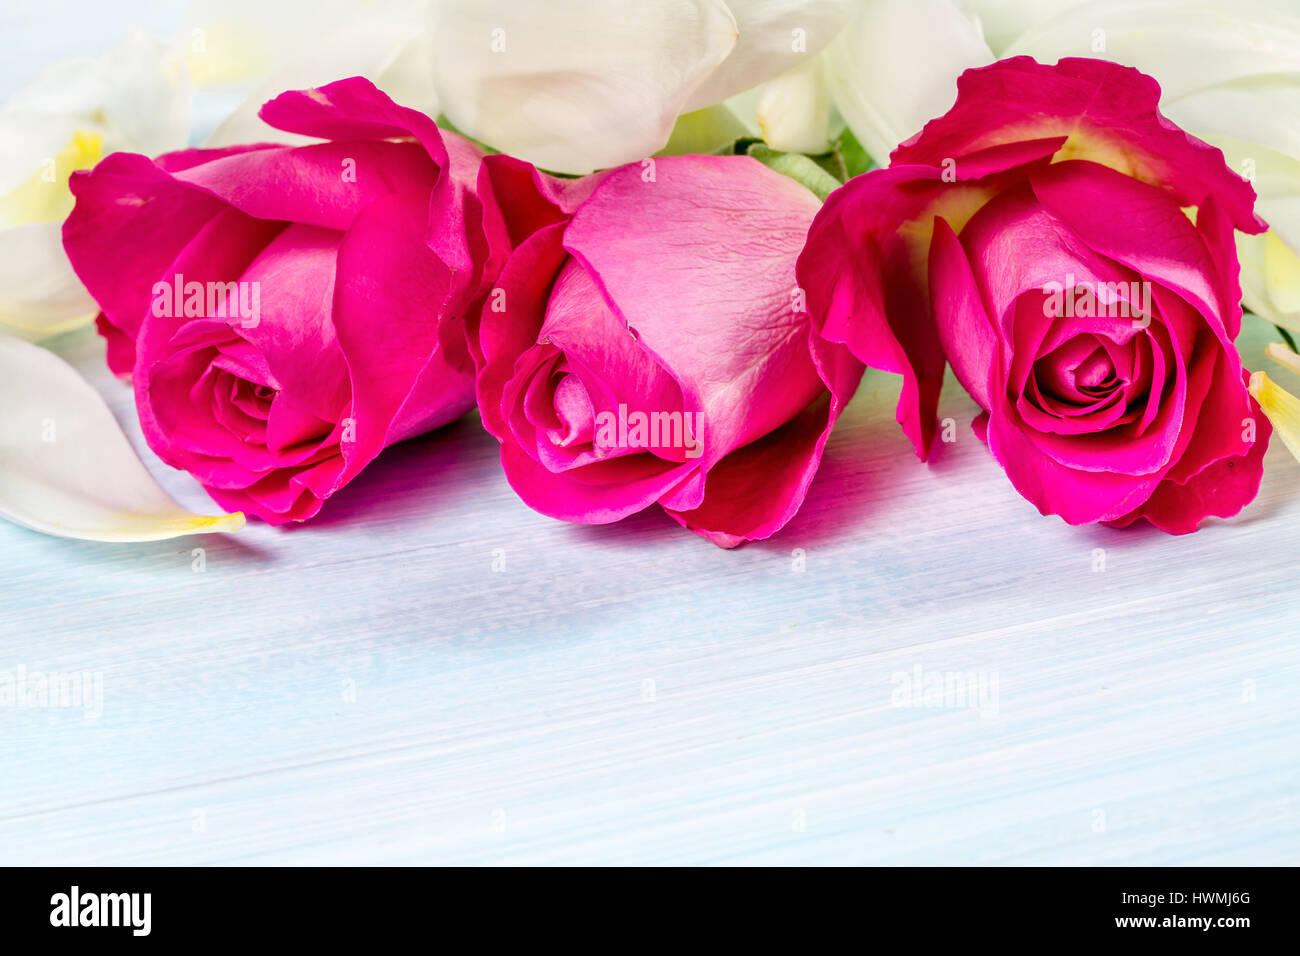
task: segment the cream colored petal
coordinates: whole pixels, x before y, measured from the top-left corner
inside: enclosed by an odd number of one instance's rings
[[[1292,351],[1281,343],[1273,342],[1266,347],[1266,355],[1285,367],[1294,374],[1300,375],[1300,355]]]
[[[66,184],[67,171],[58,169],[56,160],[78,134],[96,131],[97,127],[90,127],[74,114],[45,114],[5,109],[0,111],[0,196],[6,196],[45,174],[43,181],[48,181],[50,171],[56,179]]]
[[[1201,138],[1216,140],[1226,138],[1267,150],[1270,154],[1300,161],[1300,71],[1290,75],[1246,78],[1161,102],[1161,109],[1169,118]]]
[[[1300,460],[1300,399],[1278,386],[1262,371],[1256,371],[1251,376],[1249,383],[1249,390],[1271,422],[1276,433],[1282,440],[1293,456]]]
[[[819,57],[800,65],[763,85],[757,108],[757,121],[766,143],[781,151],[820,154],[829,150],[830,100],[824,77],[825,61]]]
[[[1275,230],[1269,230],[1264,239],[1263,273],[1265,283],[1274,306],[1282,313],[1290,315],[1300,314],[1300,258],[1283,243]]]
[[[444,113],[458,129],[487,144],[555,172],[584,173],[648,157],[666,146],[677,117],[688,110],[692,95],[733,50],[738,34],[735,20],[723,0],[649,0],[638,4],[594,3],[589,0],[549,0],[545,3],[520,3],[515,0],[433,0],[431,30],[436,87]]]
[[[79,129],[101,133],[106,151],[131,150],[153,155],[186,146],[189,130],[190,86],[178,43],[133,30],[127,40],[100,57],[67,60],[46,68],[5,104],[4,111],[23,115],[23,123],[63,121],[57,145],[66,144],[71,130]],[[5,180],[0,176],[0,190]]]
[[[34,340],[59,334],[90,322],[99,310],[72,269],[62,246],[61,223],[24,225],[0,230],[0,331]]]
[[[1266,246],[1272,233],[1261,235],[1248,235],[1238,232],[1235,237],[1241,270],[1240,277],[1244,305],[1246,309],[1264,318],[1273,324],[1300,333],[1300,311],[1282,311],[1275,302],[1266,277],[1265,262]]]
[[[686,109],[698,109],[729,98],[768,80],[808,63],[830,43],[848,21],[855,0],[727,0],[727,5],[735,19],[739,35],[734,48],[721,65],[709,75],[691,97]]]
[[[257,115],[263,104],[285,90],[311,88],[351,76],[365,76],[402,104],[436,117],[440,111],[433,87],[423,24],[413,24],[402,18],[379,18],[346,23],[308,48],[300,48],[300,57],[275,64],[205,142],[206,147],[219,147],[251,142],[305,143],[310,139],[278,130],[264,123]]]
[[[1247,308],[1280,326],[1300,331],[1300,174],[1300,161],[1259,144],[1217,135],[1206,135],[1206,139],[1223,150],[1230,167],[1251,180],[1257,192],[1256,212],[1271,226],[1263,235],[1236,234],[1243,294]]]
[[[987,42],[995,54],[1007,48],[1011,42],[1031,27],[1050,20],[1069,8],[1080,4],[1084,0],[959,0],[959,6],[978,21]]]
[[[1157,78],[1169,103],[1190,93],[1247,77],[1300,72],[1300,12],[1290,0],[1096,0],[1072,6],[1017,37],[1001,55],[1029,54],[1044,63],[1071,56],[1096,57],[1133,66]]]
[[[427,4],[422,0],[192,0],[187,20],[181,31],[190,75],[200,92],[237,92],[246,95],[277,72],[325,55],[322,45],[342,29],[361,28],[368,24],[405,23],[410,37],[423,25]],[[337,74],[322,82],[344,78]]]
[[[47,350],[11,337],[0,336],[0,517],[50,535],[114,542],[148,541],[199,533],[240,530],[244,524],[243,514],[204,516],[186,511],[158,486],[135,454],[103,400],[68,364]]]
[[[74,199],[68,185],[72,172],[93,167],[102,156],[102,138],[98,132],[78,130],[58,153],[43,160],[27,180],[5,194],[0,195],[0,228],[35,223],[61,223],[73,209]]]
[[[921,130],[925,123],[947,111],[956,100],[956,79],[965,69],[993,62],[993,56],[977,27],[951,0],[859,0],[852,20],[827,49],[827,82],[835,103],[850,129],[875,161],[886,166],[892,149]]]

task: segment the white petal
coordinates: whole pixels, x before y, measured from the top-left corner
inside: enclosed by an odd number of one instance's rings
[[[808,62],[831,42],[848,20],[853,4],[850,0],[726,0],[740,32],[735,47],[720,66],[712,72],[691,97],[686,109],[697,109],[721,101]]]
[[[37,339],[62,333],[91,321],[99,310],[71,267],[63,248],[60,224],[30,224],[0,230],[0,328],[28,339]]]
[[[239,530],[245,522],[242,514],[203,516],[187,512],[157,485],[134,453],[103,400],[68,364],[47,350],[13,338],[0,336],[0,516],[26,527],[52,535],[116,542],[159,540],[187,534]]]
[[[1223,151],[1230,168],[1250,179],[1257,192],[1256,212],[1271,226],[1264,235],[1236,234],[1243,294],[1246,307],[1277,325],[1300,330],[1300,161],[1260,145],[1225,136],[1207,134],[1205,138]],[[1215,128],[1233,128],[1232,121],[1208,115],[1204,118]],[[1252,106],[1246,101],[1237,105],[1243,113],[1248,113]],[[1201,101],[1201,93],[1180,102]]]
[[[249,93],[279,71],[301,62],[323,57],[322,45],[344,28],[403,21],[412,33],[423,23],[426,5],[422,0],[193,0],[182,35],[186,42],[189,71],[199,92]],[[346,73],[328,77],[324,82],[345,78]]]
[[[757,111],[757,122],[767,143],[780,151],[820,154],[830,149],[828,133],[830,105],[824,77],[824,60],[815,58],[762,85]]]
[[[1300,72],[1290,78],[1278,77],[1252,78],[1196,92],[1161,105],[1162,111],[1183,128],[1219,146],[1222,140],[1232,140],[1241,159],[1252,159],[1256,168],[1275,167],[1264,172],[1270,176],[1294,176],[1293,182],[1300,186]],[[1256,188],[1272,190],[1275,195],[1283,185],[1279,182],[1258,183]]]
[[[122,44],[100,57],[68,60],[51,65],[10,98],[0,110],[0,198],[42,173],[42,167],[63,153],[75,136],[97,136],[103,153],[125,150],[154,154],[183,147],[189,139],[189,86],[177,45],[137,31]],[[69,169],[58,169],[58,183],[65,183]]]
[[[1271,286],[1286,278],[1281,267],[1285,261],[1292,277],[1300,277],[1300,258],[1280,243],[1274,234],[1249,235],[1238,232],[1235,237],[1241,269],[1240,276],[1244,304],[1247,309],[1276,325],[1300,332],[1300,308],[1289,310],[1280,307],[1286,300],[1285,290],[1279,296]]]
[[[963,14],[952,0],[861,0],[849,25],[828,47],[827,82],[837,107],[861,144],[877,163],[884,164],[895,147],[919,131],[926,122],[946,112],[956,100],[956,79],[965,69],[990,63],[994,59],[975,22]]]
[[[1293,456],[1300,460],[1300,400],[1274,383],[1264,371],[1255,371],[1249,379],[1249,390],[1269,419],[1278,435]]]
[[[392,55],[373,79],[377,86],[399,103],[437,118],[441,112],[434,83],[432,39],[429,35],[427,22],[422,17],[418,25],[407,31],[405,42],[398,45]]]
[[[1267,0],[1204,0],[1195,4],[1179,0],[1102,0],[1077,5],[1032,28],[1012,42],[1005,55],[1028,54],[1045,63],[1069,56],[1099,57],[1133,66],[1157,78],[1167,103],[1198,90],[1247,77],[1300,71],[1300,16],[1292,3]]]
[[[399,102],[434,116],[439,113],[423,25],[403,18],[366,18],[342,24],[307,48],[302,48],[299,57],[273,66],[207,140],[205,146],[216,147],[252,142],[302,143],[309,139],[269,127],[256,115],[264,103],[285,90],[311,88],[351,76],[365,76]]]
[[[1271,229],[1264,238],[1263,270],[1265,283],[1272,301],[1278,311],[1291,317],[1293,326],[1295,317],[1300,316],[1300,258],[1294,248],[1284,243],[1276,229]]]
[[[100,132],[105,138],[105,151],[130,150],[154,154],[183,147],[188,140],[190,87],[178,45],[140,31],[132,31],[125,42],[99,57],[64,61],[46,68],[5,104],[4,111],[45,117],[48,122],[62,121],[74,128]]]
[[[128,150],[154,155],[183,148],[188,144],[190,124],[190,83],[179,48],[174,43],[134,31],[127,42],[100,59],[99,63],[106,77],[102,109],[107,122],[106,151]]]
[[[69,114],[53,115],[6,109],[0,111],[0,197],[4,197],[41,174],[43,165],[57,156],[84,126],[77,116]],[[67,175],[65,171],[59,177],[62,182],[66,182]]]
[[[692,94],[735,47],[737,25],[723,0],[658,0],[636,4],[557,0],[542,3],[490,0],[469,4],[454,0],[433,0],[431,28],[436,86],[443,111],[458,129],[491,146],[556,172],[585,173],[650,156],[665,146],[678,115],[687,111]]]
[[[979,21],[984,38],[996,55],[1028,29],[1060,15],[1062,11],[1080,4],[1082,0],[958,0],[961,8]]]
[[[61,242],[61,223],[73,207],[73,199],[67,184],[71,172],[94,165],[106,152],[129,149],[152,153],[178,148],[187,142],[189,119],[188,84],[175,46],[146,34],[132,31],[127,41],[99,58],[62,61],[45,69],[0,108],[0,327],[31,340],[55,334],[91,320],[97,309],[68,264]]]

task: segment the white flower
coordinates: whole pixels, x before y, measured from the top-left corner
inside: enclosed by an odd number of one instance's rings
[[[74,170],[88,168],[109,152],[128,149],[152,154],[185,146],[189,127],[189,86],[177,49],[161,39],[134,31],[125,43],[99,58],[70,60],[48,67],[0,108],[0,329],[35,340],[88,322],[98,310],[72,270],[62,249],[61,226],[74,201],[66,183]]]
[[[810,61],[831,39],[845,20],[852,0],[644,0],[635,4],[602,0],[551,0],[525,3],[514,0],[433,0],[430,32],[436,86],[443,111],[458,129],[488,144],[553,171],[581,174],[647,157],[666,146],[679,115],[707,108]],[[805,96],[796,86],[803,80],[793,79],[792,96]]]
[[[853,17],[825,53],[829,92],[843,118],[860,143],[878,164],[887,166],[889,154],[900,143],[919,131],[926,122],[946,112],[956,100],[956,77],[968,68],[986,65],[995,59],[981,35],[977,24],[960,11],[952,0],[854,0]]]

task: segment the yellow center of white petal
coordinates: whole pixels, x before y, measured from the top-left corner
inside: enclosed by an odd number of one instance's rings
[[[77,131],[67,145],[55,156],[48,158],[30,178],[12,191],[0,198],[0,224],[7,227],[37,223],[59,223],[72,211],[74,199],[67,185],[72,172],[94,166],[102,156],[102,137],[97,132]]]

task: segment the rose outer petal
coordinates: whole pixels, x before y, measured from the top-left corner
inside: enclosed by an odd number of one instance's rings
[[[807,347],[808,318],[796,296],[794,265],[819,203],[806,188],[747,157],[682,156],[657,159],[655,179],[647,182],[638,164],[611,172],[576,213],[565,234],[564,245],[583,264],[622,323],[680,384],[687,410],[702,412],[707,426],[701,463],[706,471],[728,453],[780,427],[808,405],[824,387]]]
[[[1228,168],[1221,151],[1188,134],[1159,113],[1159,83],[1138,70],[1095,58],[1065,58],[1053,65],[1040,64],[1026,55],[965,71],[958,79],[958,97],[952,108],[891,154],[891,164],[940,164],[947,158],[958,158],[996,144],[1063,135],[1068,137],[1058,159],[1091,159],[1169,192],[1180,206],[1197,206],[1210,196],[1218,197],[1235,228],[1254,234],[1267,228],[1254,213],[1254,188]]]
[[[1193,533],[1206,516],[1230,517],[1238,513],[1257,496],[1262,477],[1264,456],[1273,427],[1244,386],[1249,374],[1237,368],[1234,376],[1235,356],[1226,352],[1220,355],[1210,399],[1204,405],[1196,434],[1179,463],[1141,506],[1110,524],[1123,528],[1142,518],[1171,535]],[[1254,441],[1244,440],[1248,427],[1254,429]]]
[[[226,206],[218,200],[178,182],[145,157],[121,152],[108,157],[90,171],[73,173],[68,183],[78,202],[63,226],[64,245],[75,271],[102,310],[98,328],[108,334],[110,367],[118,375],[130,374],[135,361],[135,340],[152,303],[154,284],[168,278],[171,265],[194,236]]]
[[[354,442],[345,440],[340,449],[348,463],[340,479],[347,482],[385,447],[452,421],[473,407],[473,378],[470,370],[452,366],[441,348],[438,332],[450,281],[447,265],[422,241],[427,227],[426,191],[418,190],[377,200],[362,211],[339,245],[333,320],[350,375]]]

